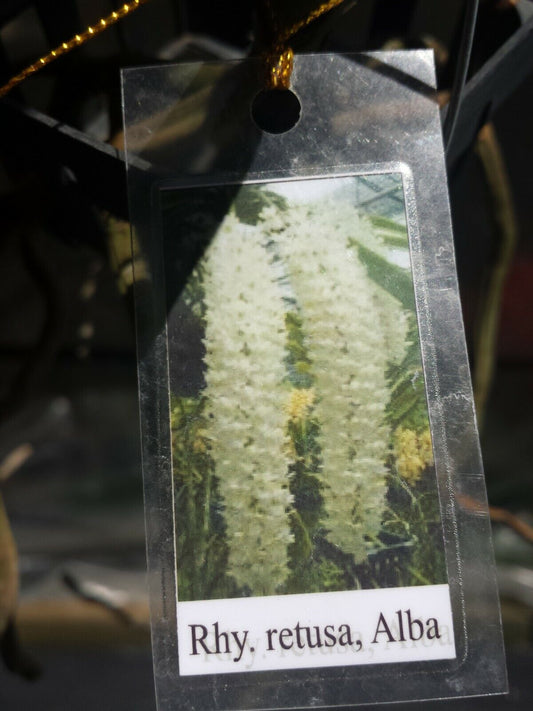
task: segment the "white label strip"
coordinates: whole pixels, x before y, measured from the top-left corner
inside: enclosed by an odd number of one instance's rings
[[[178,639],[180,675],[217,674],[268,670],[340,666],[448,659],[456,657],[451,609],[448,584],[428,586],[216,600],[178,603]]]

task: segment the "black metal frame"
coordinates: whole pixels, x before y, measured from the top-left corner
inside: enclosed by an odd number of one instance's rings
[[[124,153],[113,147],[17,101],[8,98],[0,101],[0,121],[3,128],[4,139],[8,139],[11,145],[15,144],[17,153],[21,158],[47,162],[53,160],[55,164],[64,165],[72,171],[80,187],[95,204],[121,217],[127,218],[128,212]],[[473,142],[479,130],[492,114],[533,71],[533,16],[505,43],[467,83],[462,100],[455,130],[447,152],[448,166],[451,171]],[[442,110],[445,117],[446,107]]]

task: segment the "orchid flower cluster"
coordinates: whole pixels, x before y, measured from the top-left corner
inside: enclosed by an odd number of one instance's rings
[[[371,225],[350,205],[296,204],[284,211],[271,206],[263,209],[256,225],[242,224],[233,212],[227,215],[206,252],[203,263],[204,326],[207,437],[224,510],[228,551],[228,575],[255,596],[279,593],[289,574],[289,548],[294,539],[290,523],[294,504],[290,489],[291,446],[287,428],[291,417],[312,416],[318,422],[321,463],[318,469],[324,514],[323,526],[327,540],[358,563],[366,561],[370,543],[378,537],[386,503],[387,485],[387,460],[391,453],[391,432],[386,420],[386,408],[391,395],[386,373],[391,361],[400,362],[407,347],[408,318],[400,303],[369,277],[354,245],[359,238],[367,240]],[[291,385],[287,373],[287,349],[286,314],[295,309],[301,322],[309,357],[312,388]],[[286,276],[280,279],[280,263]],[[287,298],[287,280],[292,298]]]
[[[256,594],[270,595],[288,575],[288,546],[292,540],[288,515],[292,502],[287,475],[289,462],[287,458],[284,407],[289,393],[284,382],[285,334],[285,309],[280,292],[273,280],[271,267],[265,250],[257,240],[254,230],[230,214],[225,219],[205,256],[205,354],[208,434],[215,470],[224,504],[229,554],[228,572],[240,586],[246,586]]]
[[[399,303],[369,278],[355,251],[348,243],[359,233],[368,234],[371,226],[352,208],[324,209],[323,203],[320,210],[311,205],[293,206],[290,212],[284,214],[269,208],[262,213],[262,229],[276,241],[289,273],[307,338],[317,399],[314,412],[321,429],[320,443],[323,463],[321,475],[325,508],[327,517],[324,523],[329,541],[361,563],[367,558],[368,539],[375,539],[379,533],[387,487],[386,461],[390,448],[390,430],[385,421],[385,411],[389,398],[386,370],[391,357],[400,361],[406,346],[407,320]]]

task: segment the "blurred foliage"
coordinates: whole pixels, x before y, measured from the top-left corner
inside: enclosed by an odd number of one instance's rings
[[[225,575],[228,552],[224,537],[224,522],[221,502],[219,497],[216,479],[213,474],[214,467],[209,452],[209,445],[206,435],[206,421],[204,416],[205,398],[190,398],[171,396],[172,453],[176,495],[175,504],[178,514],[177,537],[178,583],[180,600],[207,599],[226,597],[231,593],[231,582]]]

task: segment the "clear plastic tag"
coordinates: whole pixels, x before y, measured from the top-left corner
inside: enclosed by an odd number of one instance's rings
[[[431,53],[420,51],[296,57],[290,95],[274,95],[296,107],[292,129],[280,132],[278,105],[268,133],[255,123],[263,117],[262,68],[259,60],[134,69],[123,73],[125,126],[136,282],[143,459],[156,687],[160,709],[255,709],[348,705],[505,692],[506,682],[490,531],[455,273],[442,144]]]

